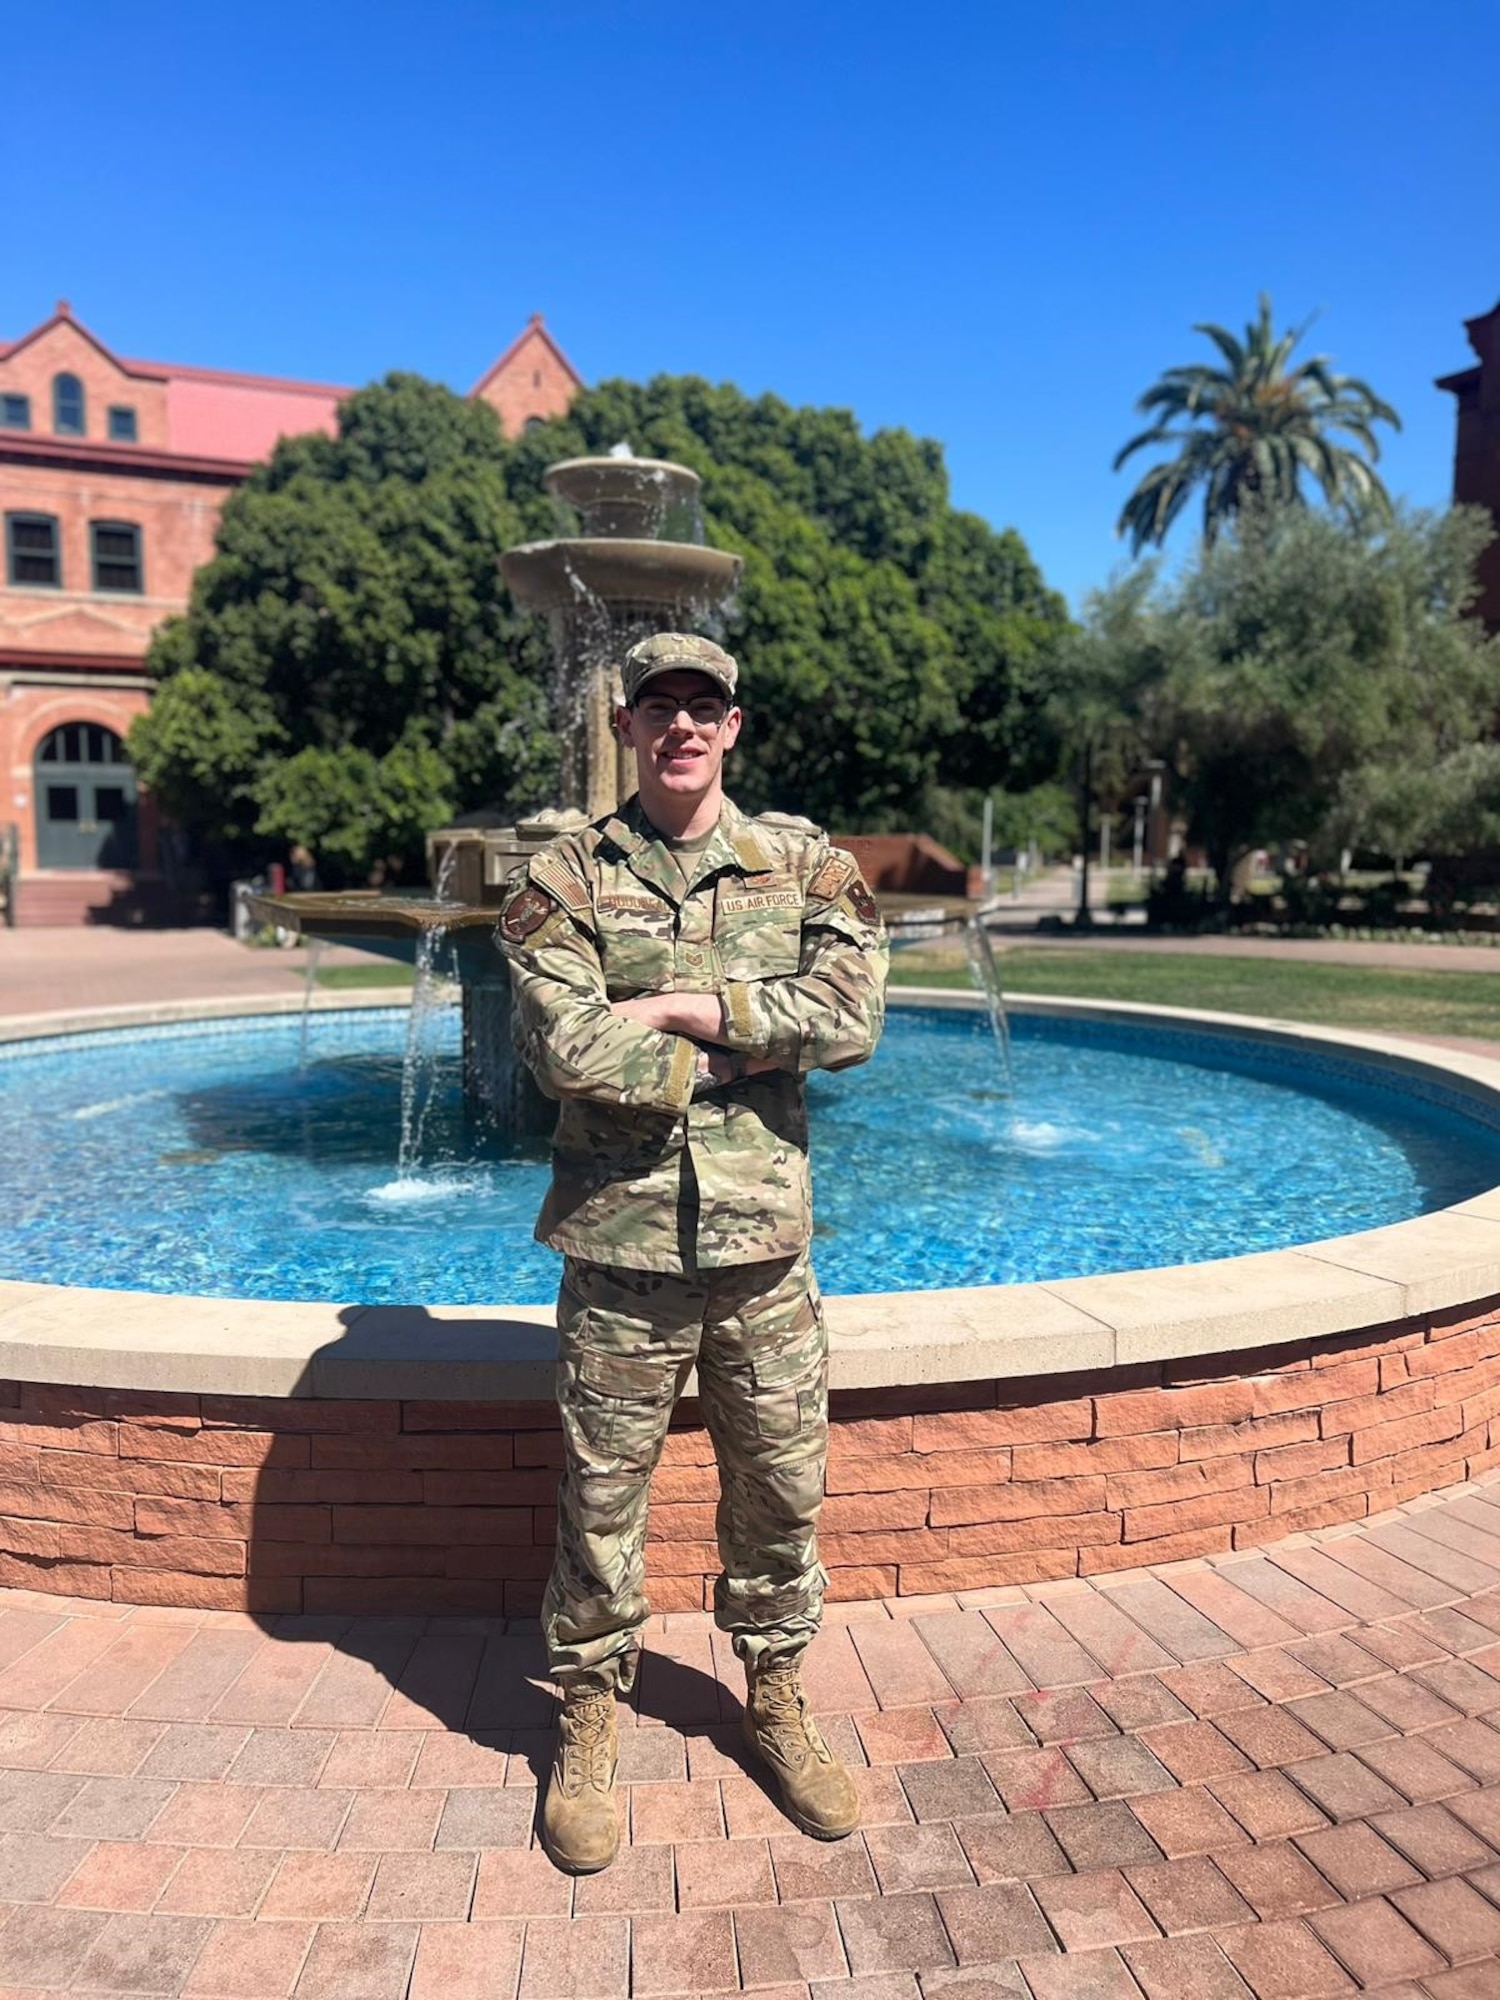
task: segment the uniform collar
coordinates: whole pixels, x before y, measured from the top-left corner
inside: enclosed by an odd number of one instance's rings
[[[638,796],[633,794],[603,826],[602,832],[624,855],[632,874],[676,904],[684,894],[677,860],[645,813]],[[728,798],[724,798],[718,825],[706,846],[693,859],[692,886],[725,869],[741,873],[769,872],[775,864],[752,820]]]

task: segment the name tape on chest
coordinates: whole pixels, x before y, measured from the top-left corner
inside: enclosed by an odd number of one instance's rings
[[[605,892],[597,897],[595,907],[600,914],[637,913],[665,919],[671,915],[670,906],[659,897],[645,894],[634,894],[626,892]]]

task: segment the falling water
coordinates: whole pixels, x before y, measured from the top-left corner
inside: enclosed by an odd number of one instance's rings
[[[1010,1031],[996,956],[988,932],[976,914],[970,918],[965,928],[965,941],[970,964],[977,985],[984,999],[1000,1055],[1007,1090],[1014,1095],[1015,1083]]]
[[[325,951],[325,940],[313,939],[308,946],[300,1027],[298,1069],[300,1073],[306,1071],[308,1058],[311,1005],[319,968]]]
[[[445,1028],[460,994],[458,985],[437,972],[437,962],[447,936],[446,926],[423,927],[417,946],[402,1073],[401,1116],[397,1186],[415,1182],[421,1169],[424,1130],[438,1084]]]
[[[442,850],[433,885],[434,900],[440,903],[452,902],[451,889],[458,857],[457,844],[450,841]]]

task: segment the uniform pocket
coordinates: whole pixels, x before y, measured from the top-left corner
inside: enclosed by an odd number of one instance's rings
[[[671,1400],[675,1378],[675,1365],[665,1358],[660,1363],[589,1347],[578,1354],[575,1364],[571,1404],[581,1433],[592,1448],[602,1453],[632,1459],[649,1457],[661,1426],[663,1406]]]
[[[669,931],[660,932],[631,929],[606,929],[601,928],[599,943],[607,996],[611,999],[633,997],[639,993],[667,990],[671,988],[674,965],[673,942]]]
[[[798,1341],[794,1346],[752,1361],[756,1427],[762,1439],[789,1439],[814,1432],[826,1424],[826,1358],[819,1340],[811,1342]]]

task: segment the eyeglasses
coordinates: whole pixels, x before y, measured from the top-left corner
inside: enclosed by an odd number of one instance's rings
[[[658,731],[670,727],[681,713],[686,713],[695,728],[712,731],[722,724],[729,709],[726,700],[717,696],[696,696],[689,700],[659,695],[645,695],[633,705],[648,728]]]

